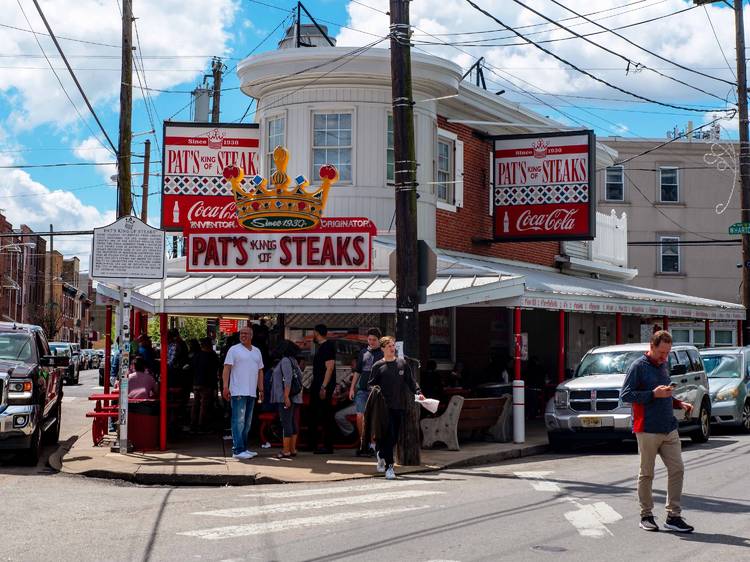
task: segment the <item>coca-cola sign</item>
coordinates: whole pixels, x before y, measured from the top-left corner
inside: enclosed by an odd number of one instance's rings
[[[593,239],[595,235],[595,138],[592,131],[570,132],[495,137],[494,142],[493,197],[494,219],[494,239],[498,241],[547,240],[576,240]]]
[[[188,228],[197,229],[230,229],[237,226],[235,207],[230,184],[223,176],[224,169],[229,166],[242,167],[246,177],[251,178],[259,172],[259,129],[257,124],[215,124],[166,122],[164,126],[164,145],[162,161],[162,230],[182,231]]]

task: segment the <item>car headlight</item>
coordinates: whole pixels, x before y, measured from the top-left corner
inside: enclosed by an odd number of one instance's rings
[[[569,392],[566,390],[558,390],[555,392],[554,403],[556,408],[565,409],[569,407]]]
[[[723,389],[717,393],[716,398],[717,401],[725,401],[732,400],[737,398],[739,394],[739,387],[735,385],[735,387],[727,389]]]

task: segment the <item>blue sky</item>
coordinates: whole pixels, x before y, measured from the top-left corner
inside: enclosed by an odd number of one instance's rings
[[[417,50],[448,58],[467,68],[479,55],[487,58],[486,78],[489,90],[506,90],[505,97],[564,123],[593,127],[599,136],[614,135],[661,138],[673,127],[684,129],[689,119],[697,125],[711,118],[710,108],[730,105],[734,97],[728,84],[686,72],[604,33],[589,38],[626,55],[629,59],[708,91],[714,98],[647,71],[627,72],[623,60],[579,39],[545,43],[555,53],[622,88],[677,105],[707,109],[703,112],[692,112],[643,103],[577,73],[551,57],[519,41],[462,0],[416,1],[411,4]],[[152,161],[159,161],[163,119],[189,120],[189,93],[210,70],[211,55],[221,56],[229,69],[223,81],[222,121],[237,121],[247,109],[249,99],[237,89],[239,79],[231,69],[252,50],[257,53],[276,48],[294,3],[276,0],[134,0],[146,85],[171,92],[150,92],[148,106],[136,87],[132,130],[137,133],[156,127],[156,136],[136,136],[132,152],[142,153],[144,139],[152,139]],[[84,105],[48,38],[13,28],[44,30],[32,3],[22,1],[25,17],[17,3],[9,2],[0,17],[0,93],[0,166],[37,165],[60,163],[113,162],[113,156],[100,145],[103,137]],[[585,0],[564,0],[563,5],[584,13],[608,27],[636,24],[619,32],[641,45],[706,74],[729,81],[733,80],[734,37],[731,11],[718,5],[695,9],[687,0],[603,0],[594,4]],[[53,222],[57,228],[91,228],[112,220],[116,193],[108,176],[115,172],[112,166],[78,166],[50,168],[0,169],[0,207],[16,227],[24,221],[37,230]],[[54,31],[60,36],[97,43],[60,40],[112,141],[117,144],[119,73],[119,8],[117,0],[41,0],[41,4]],[[303,4],[337,37],[340,46],[364,45],[387,33],[387,0],[308,0]],[[537,41],[570,36],[511,0],[476,0],[477,4]],[[582,21],[548,0],[528,0],[527,5],[569,25],[579,33],[601,31],[595,25]],[[158,224],[160,177],[154,174],[151,178],[149,212],[152,224]],[[77,115],[48,66],[36,39],[41,45],[82,117]],[[83,253],[89,242],[71,240],[60,245],[66,253]],[[737,126],[727,120],[725,134],[732,137]],[[133,173],[141,173],[140,159],[134,158]],[[133,187],[140,193],[141,176],[134,176]],[[160,173],[160,164],[152,164],[152,174]],[[252,109],[244,121],[254,119]]]

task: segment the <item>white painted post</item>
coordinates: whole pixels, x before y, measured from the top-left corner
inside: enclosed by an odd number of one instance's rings
[[[514,443],[525,443],[525,384],[523,380],[513,380],[512,385],[513,413],[513,435]]]
[[[130,345],[130,321],[131,299],[131,289],[120,287],[121,319],[120,342],[119,399],[119,452],[125,455],[128,451],[128,384]]]

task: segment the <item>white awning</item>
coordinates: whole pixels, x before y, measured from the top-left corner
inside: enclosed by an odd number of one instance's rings
[[[422,311],[461,306],[501,306],[559,310],[588,313],[620,313],[644,316],[725,320],[743,320],[746,312],[742,305],[644,288],[623,283],[564,274],[552,268],[539,267],[439,250],[437,279],[428,287],[426,304],[419,306]],[[387,274],[388,255],[394,248],[392,241],[375,240],[375,271],[355,274],[233,274],[199,275],[186,273],[184,258],[169,261],[167,280],[138,287],[132,295],[132,305],[150,313],[165,312],[172,315],[230,316],[263,313],[395,313],[395,285]],[[96,287],[99,298],[118,300],[118,288],[100,284]]]

